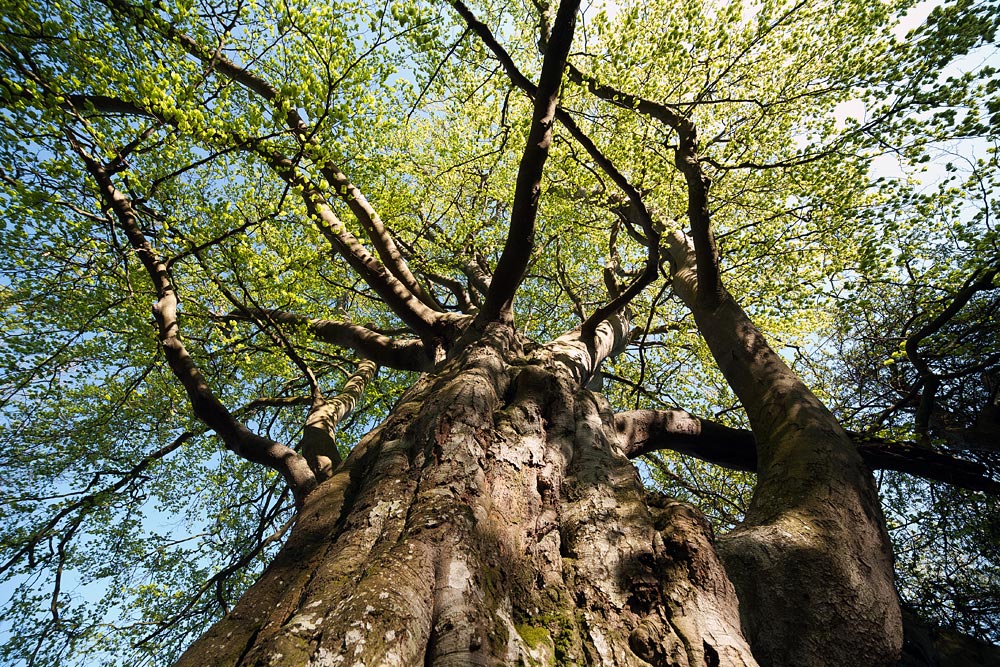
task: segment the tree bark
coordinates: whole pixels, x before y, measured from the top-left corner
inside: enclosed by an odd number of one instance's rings
[[[855,664],[876,667],[896,664],[902,651],[902,622],[894,580],[892,551],[871,473],[840,423],[771,347],[746,313],[723,288],[720,299],[701,299],[695,249],[679,232],[670,238],[674,266],[673,287],[689,308],[717,364],[747,412],[757,447],[757,481],[745,521],[720,543],[720,552],[739,595],[745,630],[761,666],[829,667]]]
[[[888,540],[870,475],[849,437],[822,404],[780,360],[736,303],[729,298],[710,309],[691,308],[723,372],[746,406],[756,443],[758,484],[745,524],[716,543],[704,518],[693,508],[668,499],[648,497],[626,451],[614,413],[604,398],[587,389],[602,360],[618,352],[630,327],[615,317],[590,332],[573,331],[543,346],[528,344],[504,321],[471,327],[465,339],[405,393],[393,411],[304,502],[290,541],[237,606],[187,651],[179,665],[645,665],[888,666],[899,660],[902,636]],[[674,274],[681,294],[687,274],[683,268]]]
[[[710,528],[697,510],[666,498],[649,499],[635,470],[619,447],[612,410],[604,398],[584,388],[602,357],[610,353],[627,327],[602,326],[594,339],[574,333],[526,353],[511,326],[495,323],[432,374],[424,375],[402,398],[387,420],[365,437],[329,480],[308,496],[288,544],[239,604],[186,652],[179,665],[555,665],[757,665],[741,633],[736,595],[716,554]]]
[[[729,469],[756,472],[757,458],[756,444],[752,431],[734,428],[698,417],[678,408],[661,410],[635,410],[615,414],[615,421],[623,449],[630,459],[661,450],[669,450],[700,459]],[[972,490],[1000,494],[1000,483],[993,479],[987,466],[973,461],[957,458],[947,453],[931,450],[910,442],[891,440],[848,431],[850,437],[866,466],[872,470],[894,470]]]
[[[874,666],[895,664],[901,651],[902,633],[889,539],[871,475],[846,432],[822,404],[766,344],[762,336],[731,299],[714,311],[714,320],[732,319],[734,327],[701,328],[735,390],[746,408],[758,443],[757,485],[745,521],[719,545],[728,570],[739,591],[746,627],[761,665],[833,666],[856,663]]]

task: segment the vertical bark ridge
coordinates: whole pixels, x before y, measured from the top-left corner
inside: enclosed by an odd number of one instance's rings
[[[426,664],[442,666],[452,665],[489,664],[505,638],[493,632],[492,614],[496,605],[489,592],[492,564],[485,551],[492,521],[484,469],[486,453],[492,445],[493,416],[506,389],[506,363],[501,352],[488,345],[467,348],[457,363],[463,370],[439,390],[425,409],[425,473],[417,500],[419,509],[414,518],[414,531],[427,532],[441,548],[435,581],[433,643],[426,657]]]
[[[375,651],[390,628],[378,629],[378,618],[372,618],[374,611],[383,607],[385,618],[409,619],[405,633],[400,627],[398,641],[390,640],[401,656],[412,655],[415,646],[422,650],[428,629],[420,610],[430,593],[426,583],[434,558],[433,550],[416,539],[399,545],[407,521],[409,506],[417,490],[423,470],[414,461],[408,436],[412,421],[419,413],[424,393],[418,388],[407,402],[398,406],[393,416],[376,435],[371,454],[359,472],[358,489],[323,562],[319,564],[300,604],[300,609],[309,613],[304,623],[291,618],[275,640],[298,649],[303,661],[315,657],[349,655],[356,651]],[[373,586],[387,585],[398,595],[380,598]],[[282,663],[295,666],[296,660]]]
[[[278,611],[295,603],[324,555],[349,488],[352,468],[346,467],[309,495],[289,539],[257,582],[240,600],[234,609],[215,624],[187,650],[177,663],[177,667],[202,667],[209,664],[223,666],[239,664],[242,658],[260,642],[265,627]]]
[[[893,579],[891,548],[871,476],[849,438],[833,416],[781,360],[733,300],[729,298],[710,315],[716,326],[705,327],[706,313],[695,314],[712,350],[729,350],[718,355],[720,366],[746,407],[758,445],[758,484],[744,524],[726,538],[722,551],[745,606],[749,631],[757,639],[755,647],[764,664],[837,665],[860,659],[871,666],[894,664],[901,645],[901,624]],[[793,619],[788,628],[775,629],[772,617]]]
[[[575,396],[575,453],[566,477],[562,527],[566,568],[575,584],[577,612],[584,635],[585,658],[592,664],[623,665],[711,665],[724,655],[728,665],[757,665],[740,631],[736,593],[726,578],[713,547],[709,526],[692,507],[675,502],[650,510],[638,475],[616,443],[612,410],[601,396],[582,390]]]
[[[694,510],[678,504],[649,509],[638,474],[618,446],[610,405],[582,387],[592,373],[595,356],[577,349],[572,337],[525,360],[512,327],[493,323],[480,338],[412,387],[384,424],[365,438],[332,478],[309,497],[298,530],[277,561],[301,566],[298,572],[270,569],[250,594],[281,579],[283,591],[266,598],[269,618],[257,621],[253,634],[242,634],[234,661],[202,659],[222,652],[189,654],[187,664],[429,666],[594,664],[636,667],[649,664],[712,665],[722,655],[730,665],[755,665],[740,634],[736,599],[716,556],[708,527]],[[211,636],[221,643],[238,626],[228,616]],[[348,500],[335,515],[326,513],[324,503],[338,492]],[[300,535],[316,531],[315,545],[302,551]]]

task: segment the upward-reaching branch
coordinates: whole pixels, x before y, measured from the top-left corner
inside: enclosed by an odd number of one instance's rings
[[[308,413],[301,440],[301,449],[320,482],[329,478],[342,460],[334,438],[337,426],[344,417],[354,409],[366,386],[376,374],[378,366],[370,360],[363,360],[338,395],[331,399],[320,396],[312,405]]]
[[[743,560],[729,570],[743,605],[752,606],[755,614],[745,629],[757,654],[767,663],[802,664],[801,645],[833,645],[830,664],[844,662],[851,653],[835,645],[845,631],[862,638],[871,663],[886,664],[897,658],[901,637],[898,603],[893,587],[891,550],[880,514],[869,469],[833,415],[772,349],[759,329],[723,287],[709,209],[710,180],[698,157],[697,126],[674,108],[615,91],[578,75],[595,95],[657,118],[678,135],[673,164],[685,175],[690,237],[678,231],[668,238],[674,266],[673,287],[689,308],[722,373],[746,409],[755,438],[758,476],[753,498],[742,526],[725,537],[723,551]],[[830,573],[806,595],[782,589],[778,582],[797,576],[805,568]],[[834,624],[825,610],[844,600],[858,601],[844,608]],[[789,541],[776,549],[775,534]],[[803,616],[790,623],[788,609]]]
[[[479,323],[512,319],[512,307],[514,296],[523,279],[533,247],[542,176],[552,139],[552,130],[563,73],[574,33],[579,0],[564,0],[559,6],[543,62],[538,86],[534,98],[533,112],[527,143],[519,165],[511,213],[510,225],[504,249],[496,268],[489,291],[477,319]],[[453,5],[464,17],[472,15],[460,1]]]
[[[647,261],[643,271],[628,288],[620,292],[607,304],[597,309],[582,325],[582,330],[586,336],[592,338],[597,327],[601,322],[618,313],[643,289],[655,279],[659,260],[659,233],[656,229],[639,191],[596,146],[564,109],[556,107],[554,111],[555,117],[587,152],[595,162],[628,197],[629,208],[646,235]],[[453,5],[471,29],[499,60],[511,82],[538,103],[538,88],[521,72],[512,59],[487,26],[477,19],[468,7],[456,0]],[[550,41],[546,48],[546,54],[553,47]]]
[[[436,305],[410,270],[393,237],[385,227],[376,210],[339,167],[326,158],[318,163],[320,171],[338,197],[346,203],[367,234],[377,254],[391,275],[427,308],[436,309]],[[239,84],[268,102],[273,108],[280,100],[280,92],[266,80],[223,56],[215,49],[209,48],[183,33],[155,14],[121,0],[105,0],[111,9],[152,27],[219,74]],[[309,151],[313,131],[294,107],[286,112],[286,124],[303,149]]]
[[[678,135],[678,144],[675,148],[675,165],[685,178],[688,196],[687,214],[691,225],[691,234],[695,249],[698,291],[697,298],[702,307],[711,308],[725,298],[719,270],[719,256],[710,217],[708,202],[711,180],[702,167],[698,152],[698,138],[697,127],[688,117],[672,106],[645,99],[598,82],[569,64],[568,78],[587,87],[589,91],[598,97],[621,107],[631,109],[661,122],[673,130]]]
[[[301,174],[292,160],[276,154],[260,142],[252,142],[255,150],[268,160],[275,172],[290,185],[301,189],[303,201],[319,229],[332,246],[373,290],[385,301],[386,305],[432,347],[438,347],[442,338],[446,337],[448,327],[453,323],[446,314],[435,311],[425,305],[376,258],[365,247],[348,229],[328,204],[323,191],[314,183]]]
[[[439,348],[454,336],[457,320],[453,313],[441,313],[427,306],[419,299],[351,233],[330,207],[325,197],[325,191],[301,174],[294,161],[276,151],[271,145],[261,140],[235,136],[234,140],[239,149],[254,152],[265,159],[278,176],[290,185],[301,189],[303,199],[318,228],[334,249],[385,302],[387,306],[424,340],[430,350]],[[100,110],[152,118],[169,125],[177,125],[176,121],[130,101],[104,96],[72,95],[67,97],[73,104],[88,105]],[[71,112],[76,106],[69,106]]]

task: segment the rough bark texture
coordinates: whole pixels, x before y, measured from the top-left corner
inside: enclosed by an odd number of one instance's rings
[[[735,303],[729,299],[712,314],[717,319],[729,319],[733,325],[705,330],[711,348],[728,350],[728,359],[716,353],[724,372],[747,409],[758,444],[758,482],[745,522],[720,545],[727,568],[739,592],[747,631],[761,665],[835,665],[862,664],[875,666],[895,664],[902,644],[900,615],[894,586],[891,548],[871,475],[847,435],[824,406],[781,361]]]
[[[697,510],[665,498],[649,498],[623,448],[621,427],[605,399],[586,388],[603,359],[616,354],[629,327],[615,317],[588,333],[572,332],[542,346],[527,344],[507,323],[473,324],[447,357],[408,390],[392,412],[305,501],[289,544],[239,604],[187,652],[180,665],[642,665],[889,666],[899,660],[902,638],[889,546],[871,477],[847,435],[833,417],[771,349],[737,304],[730,299],[711,309],[691,308],[722,370],[746,407],[756,440],[758,485],[745,523],[718,543],[721,562],[708,526]]]
[[[589,350],[571,335],[525,353],[509,326],[492,325],[474,343],[414,384],[387,419],[364,439],[333,476],[307,498],[292,536],[273,564],[239,604],[184,655],[180,665],[556,665],[756,665],[740,632],[737,599],[715,552],[709,526],[694,508],[663,498],[650,501],[634,469],[617,444],[613,415],[606,400],[584,388],[596,359],[609,351],[600,334]]]
[[[764,667],[858,665],[876,667],[894,665],[900,658],[903,640],[901,615],[895,589],[891,546],[871,475],[848,436],[831,413],[775,353],[749,317],[728,294],[706,306],[699,303],[694,251],[682,234],[671,237],[671,252],[675,263],[674,288],[689,307],[719,367],[746,410],[757,445],[757,482],[745,521],[719,544],[720,552],[739,595],[744,627],[756,657]]]

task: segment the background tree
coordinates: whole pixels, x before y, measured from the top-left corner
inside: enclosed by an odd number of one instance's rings
[[[234,3],[4,0],[0,128],[3,222],[0,450],[5,471],[0,569],[8,585],[3,658],[15,664],[494,664],[890,665],[900,659],[906,622],[908,664],[991,664],[998,633],[997,430],[997,149],[996,2],[937,6],[921,29],[904,36],[897,26],[911,2],[622,3],[581,9],[578,3]]]

